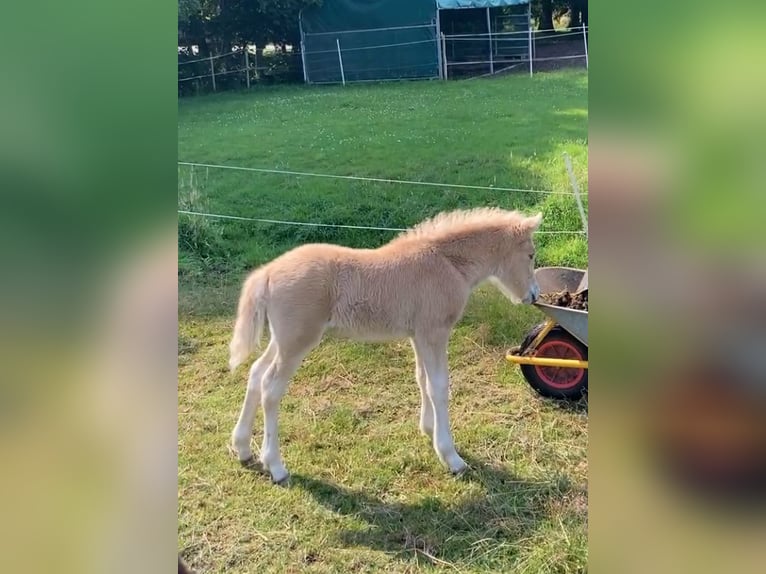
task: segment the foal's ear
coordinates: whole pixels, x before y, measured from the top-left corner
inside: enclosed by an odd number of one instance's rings
[[[533,216],[527,218],[525,223],[528,229],[533,232],[537,230],[540,226],[542,221],[543,214],[541,212]]]

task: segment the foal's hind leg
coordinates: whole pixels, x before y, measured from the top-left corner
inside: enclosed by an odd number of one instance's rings
[[[450,428],[448,412],[449,388],[449,380],[447,354],[447,345],[449,333],[441,335],[430,335],[414,338],[417,351],[423,362],[427,377],[426,389],[433,408],[434,423],[433,438],[433,446],[439,458],[450,470],[454,474],[461,474],[467,467],[465,461],[459,456],[455,448]]]
[[[287,340],[279,340],[275,358],[264,375],[261,384],[262,404],[264,412],[264,434],[260,457],[260,461],[269,472],[274,483],[282,483],[287,479],[289,474],[283,463],[280,453],[278,434],[278,412],[280,402],[286,391],[290,378],[294,375],[303,359],[321,340],[322,331],[310,335],[305,332]]]
[[[431,438],[433,434],[434,422],[432,405],[427,392],[427,377],[424,364],[421,358],[418,354],[414,339],[410,339],[414,351],[416,364],[416,379],[420,390],[421,402],[420,419],[419,428],[421,433]]]
[[[253,364],[250,370],[246,393],[238,421],[232,433],[231,444],[239,460],[244,463],[252,458],[252,453],[250,445],[254,421],[258,407],[261,401],[261,379],[276,355],[276,346],[273,337],[266,350]]]
[[[303,356],[291,357],[278,353],[276,358],[269,367],[262,380],[262,402],[264,413],[264,433],[260,456],[260,460],[264,467],[270,474],[274,483],[283,483],[289,474],[281,458],[278,436],[278,412],[280,402],[286,391],[289,380],[298,368]]]

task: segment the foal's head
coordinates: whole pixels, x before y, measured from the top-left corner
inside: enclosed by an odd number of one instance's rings
[[[521,217],[512,221],[504,234],[504,238],[493,279],[495,283],[505,295],[515,302],[532,303],[539,297],[540,289],[534,275],[535,251],[533,239],[533,234],[540,226],[542,219],[542,212],[532,217]]]

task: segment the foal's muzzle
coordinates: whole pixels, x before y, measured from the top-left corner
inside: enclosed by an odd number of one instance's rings
[[[540,294],[540,290],[539,286],[536,281],[530,288],[526,295],[522,300],[522,303],[527,304],[531,304],[538,300]]]

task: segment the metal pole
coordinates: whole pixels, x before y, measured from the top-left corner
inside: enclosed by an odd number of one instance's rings
[[[528,49],[529,67],[530,77],[534,76],[533,75],[533,64],[532,41],[532,33],[531,10],[531,0],[528,4]]]
[[[247,43],[245,43],[244,46],[245,63],[246,83],[248,90],[250,87],[250,83],[249,62],[248,53],[249,49]]]
[[[588,229],[587,218],[586,218],[580,195],[579,187],[576,180],[573,170],[570,156],[565,151],[563,155],[566,167],[572,186],[578,208],[580,213],[581,219],[586,236],[588,233]]]
[[[588,49],[587,40],[586,27],[583,23],[582,29],[583,33],[583,37],[585,52],[586,69],[588,69]]]
[[[309,83],[305,57],[305,37],[304,32],[302,26],[302,8],[299,12],[299,22],[300,42],[301,58],[303,70],[304,83],[308,84]]]
[[[301,45],[300,47],[301,51],[301,55],[302,65],[303,71],[304,83],[309,84],[308,73],[306,64],[305,53],[305,44],[303,40],[301,40]]]
[[[448,67],[447,63],[446,42],[446,38],[443,32],[441,35],[442,48],[444,67],[443,77],[446,81],[448,78]]]
[[[216,91],[215,75],[214,71],[213,58],[212,53],[209,58],[210,63],[211,73],[212,82],[213,90]]]
[[[346,83],[344,71],[341,50],[339,40],[340,39],[336,38],[336,42],[339,62],[342,81],[342,82],[345,87]]]
[[[442,37],[440,25],[440,11],[441,10],[437,9],[436,26],[436,33],[437,53],[439,72],[439,78],[444,80],[442,57],[443,59],[444,55],[442,48]]]
[[[492,40],[492,33],[490,12],[490,8],[487,6],[486,11],[487,27],[488,31],[489,45],[489,50],[490,72],[493,76],[494,73],[493,49]]]

